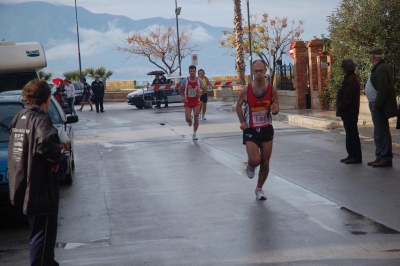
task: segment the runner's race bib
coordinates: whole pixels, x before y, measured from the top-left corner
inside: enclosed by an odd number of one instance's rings
[[[197,95],[196,89],[188,89],[188,96],[191,97],[196,97]]]
[[[267,110],[262,110],[264,111],[253,112],[252,115],[252,120],[254,127],[262,127],[269,123],[267,119]]]

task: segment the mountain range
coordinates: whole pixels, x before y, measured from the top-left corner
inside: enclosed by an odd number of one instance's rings
[[[39,41],[45,49],[48,66],[43,70],[53,72],[55,77],[61,77],[63,72],[79,69],[78,58],[77,24],[74,6],[55,5],[44,2],[27,2],[15,4],[0,4],[0,38],[8,41],[23,42]],[[128,46],[123,40],[134,30],[144,32],[148,29],[157,25],[175,25],[175,19],[168,19],[160,17],[136,20],[123,16],[107,14],[96,14],[78,6],[77,11],[80,49],[82,68],[104,66],[109,70],[115,71],[110,80],[135,80],[142,81],[151,79],[145,73],[158,69],[145,58],[133,56],[129,58],[129,54],[116,51],[118,46]],[[208,76],[225,75],[235,75],[234,62],[234,57],[230,55],[229,49],[220,47],[219,42],[222,37],[222,31],[232,29],[212,26],[202,22],[179,19],[179,29],[192,33],[191,42],[200,44],[201,50],[195,52],[198,56],[198,68],[203,68]],[[182,75],[186,75],[191,61],[190,56],[182,60]]]

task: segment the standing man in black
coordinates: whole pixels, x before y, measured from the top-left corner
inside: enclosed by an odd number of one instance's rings
[[[158,91],[154,91],[156,98],[156,107],[157,109],[161,109],[161,105],[162,95],[163,94],[161,90],[156,90]],[[162,85],[166,84],[166,79],[161,78],[159,74],[157,74],[151,85]]]
[[[104,83],[100,80],[100,76],[98,75],[99,74],[95,75],[95,81],[93,81],[91,87],[92,87],[92,91],[94,95],[95,104],[96,108],[96,113],[99,113],[99,104],[100,106],[100,112],[104,112],[103,103],[104,94],[105,90]]]

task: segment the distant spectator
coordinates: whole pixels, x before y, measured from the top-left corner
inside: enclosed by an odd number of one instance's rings
[[[70,80],[66,79],[64,79],[64,83],[66,84],[65,88],[68,100],[68,104],[73,114],[76,115],[76,111],[74,107],[75,101],[75,88],[73,84],[72,84]]]
[[[163,92],[160,90],[158,90],[154,92],[156,97],[156,107],[157,109],[161,109],[161,103],[163,95]],[[156,76],[151,85],[161,85],[166,84],[166,79],[161,78],[160,74],[156,74]]]
[[[346,158],[339,161],[348,164],[355,164],[362,163],[362,152],[357,123],[358,123],[358,119],[360,103],[360,83],[358,77],[355,73],[356,66],[352,59],[347,59],[342,61],[340,66],[344,77],[341,87],[338,91],[336,100],[337,110],[336,115],[342,119],[346,134],[346,149],[348,154]]]
[[[86,81],[86,78],[82,78],[82,83],[84,87],[83,94],[82,102],[81,107],[78,111],[82,111],[83,108],[85,104],[85,102],[88,102],[90,106],[90,111],[93,111],[92,103],[90,99],[90,95],[91,87]]]
[[[96,108],[96,113],[99,113],[99,111],[103,113],[104,112],[103,101],[105,90],[104,84],[100,79],[100,75],[96,74],[98,75],[95,75],[95,81],[93,81],[91,85],[92,91],[94,95],[95,104]]]

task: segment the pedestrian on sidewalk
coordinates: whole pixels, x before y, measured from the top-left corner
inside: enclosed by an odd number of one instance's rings
[[[209,80],[205,75],[205,71],[203,69],[199,69],[198,71],[198,75],[199,77],[202,81],[204,85],[204,87],[202,91],[201,90],[200,103],[201,101],[200,106],[199,119],[206,120],[205,114],[207,109],[208,96],[207,92],[207,88],[212,86]]]
[[[84,87],[83,94],[82,103],[80,109],[77,110],[81,112],[84,106],[86,101],[89,103],[91,109],[89,110],[92,111],[93,111],[93,108],[92,103],[90,99],[90,94],[91,86],[86,82],[86,78],[82,78],[82,81],[81,81]]]
[[[27,215],[30,228],[29,248],[30,258],[30,265],[59,265],[54,259],[54,251],[57,233],[58,193],[58,182],[55,178],[62,162],[65,168],[66,164],[61,142],[58,133],[46,111],[51,103],[51,91],[47,83],[41,80],[32,80],[25,85],[21,95],[26,105],[14,118],[10,125],[10,144],[8,157],[9,171],[8,175],[10,198],[11,204],[22,209],[23,213]]]
[[[185,119],[189,126],[192,126],[193,122],[193,116],[194,118],[194,123],[192,139],[194,140],[198,140],[196,134],[199,124],[200,100],[200,90],[204,90],[204,85],[202,81],[196,75],[196,66],[190,64],[189,69],[189,77],[182,80],[180,90],[181,98],[185,108]]]
[[[96,113],[99,113],[99,111],[103,113],[104,112],[103,101],[105,90],[104,84],[100,79],[100,75],[96,74],[95,77],[95,81],[93,81],[91,85],[92,91],[94,95],[95,105],[96,109]]]
[[[340,66],[344,77],[341,87],[338,91],[336,101],[337,110],[336,115],[342,119],[346,134],[346,143],[347,157],[339,161],[348,164],[357,164],[362,163],[362,155],[361,146],[357,124],[358,120],[360,104],[360,84],[358,76],[355,74],[356,66],[352,59],[346,59],[342,61]]]
[[[392,152],[392,140],[389,123],[388,119],[397,115],[397,107],[393,76],[388,65],[384,59],[384,48],[376,47],[369,50],[370,59],[373,64],[370,76],[365,87],[365,93],[369,102],[369,107],[371,112],[374,129],[374,141],[376,148],[375,155],[376,157],[374,161],[368,162],[368,166],[379,167],[391,167],[393,155]]]
[[[269,174],[269,163],[272,151],[274,132],[271,113],[275,115],[279,113],[279,108],[278,95],[276,89],[265,79],[266,71],[266,63],[262,60],[255,60],[252,65],[252,72],[255,80],[246,87],[242,88],[237,103],[236,110],[240,123],[240,129],[243,130],[243,144],[245,144],[248,156],[248,162],[246,170],[247,175],[251,180],[254,176],[256,167],[260,165],[257,185],[255,191],[257,200],[266,200],[267,198],[262,188]],[[244,114],[241,106],[247,103]]]
[[[70,80],[66,79],[64,79],[66,94],[67,94],[68,104],[73,114],[76,115],[76,111],[74,107],[75,101],[75,88],[73,84],[72,84]]]

